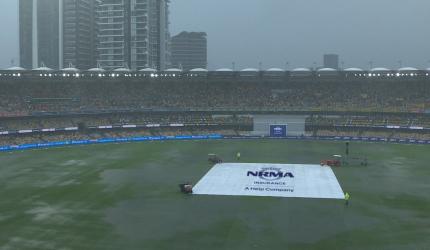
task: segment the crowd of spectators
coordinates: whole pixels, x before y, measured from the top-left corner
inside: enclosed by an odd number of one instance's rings
[[[367,115],[361,115],[327,116],[319,115],[309,116],[306,120],[306,128],[309,135],[316,136],[339,136],[362,137],[377,137],[391,139],[391,138],[398,139],[430,140],[430,117],[426,116],[412,115],[392,115],[371,114]]]
[[[430,133],[416,133],[412,132],[392,131],[377,131],[365,130],[367,131],[359,130],[344,130],[346,131],[338,130],[316,130],[310,135],[315,136],[331,136],[354,137],[373,137],[391,139],[403,139],[426,140],[430,140]]]
[[[122,130],[99,131],[87,132],[82,131],[70,132],[63,131],[61,132],[18,135],[6,135],[0,136],[0,146],[11,145],[17,145],[35,143],[42,143],[60,141],[85,140],[105,138],[118,138],[144,136],[164,136],[187,135],[208,135],[212,134],[233,135],[238,135],[237,131],[230,129],[211,129],[203,128],[199,129],[197,128],[189,129],[167,128],[159,128],[155,129],[144,129]]]
[[[311,126],[316,126],[351,127],[388,127],[392,126],[405,127],[417,127],[430,128],[430,116],[420,116],[412,114],[408,115],[392,115],[388,114],[384,115],[376,114],[370,114],[366,115],[339,115],[335,116],[319,115],[315,115],[311,116],[306,119],[306,123]]]
[[[284,82],[263,80],[259,81],[254,81],[223,79],[182,79],[169,80],[106,79],[102,80],[92,79],[2,79],[0,83],[0,116],[9,116],[40,112],[76,112],[109,110],[152,109],[159,108],[180,109],[191,109],[290,110],[364,111],[415,112],[424,112],[430,109],[430,83],[426,79],[400,80],[387,79],[383,80],[358,79],[352,80],[339,79],[325,80],[289,80]]]
[[[169,112],[165,113],[155,112],[96,114],[91,115],[38,116],[26,117],[0,118],[0,131],[17,131],[19,133],[0,134],[0,145],[21,144],[39,142],[116,137],[123,137],[143,135],[167,135],[211,133],[216,131],[225,135],[246,135],[253,130],[253,116],[245,115],[219,115],[197,112],[183,112],[179,113]],[[307,135],[320,136],[351,136],[419,139],[430,139],[430,117],[416,114],[402,115],[392,115],[370,114],[368,115],[311,115],[306,118],[305,126]],[[38,129],[32,133],[20,133],[19,131]],[[123,127],[120,125],[132,125],[138,125],[137,128]],[[69,127],[74,127],[78,131],[64,131]],[[40,130],[54,128],[55,132]],[[98,126],[110,126],[114,127],[106,129]],[[158,124],[161,126],[145,126],[150,124]]]
[[[17,118],[16,117],[7,119],[6,118],[0,119],[0,131],[22,130],[31,129],[46,129],[50,128],[83,127],[100,126],[117,125],[139,125],[158,124],[162,125],[177,124],[183,124],[187,125],[196,124],[239,124],[252,125],[252,118],[248,116],[220,115],[214,115],[199,113],[170,113],[164,114],[142,113],[115,113],[111,114],[99,114],[80,116],[62,116],[52,117],[40,116]]]
[[[430,112],[430,81],[418,78],[409,80],[401,79],[322,79],[257,80],[207,79],[202,78],[190,79],[82,79],[40,79],[24,78],[8,79],[0,79],[0,131],[15,131],[19,130],[79,127],[79,132],[36,133],[13,135],[0,135],[0,145],[28,143],[38,141],[49,141],[124,136],[134,133],[153,135],[160,133],[172,135],[179,132],[173,128],[159,132],[155,129],[149,130],[97,131],[84,129],[90,127],[114,125],[180,124],[231,124],[252,127],[253,123],[252,116],[212,115],[202,111],[220,110],[241,111],[354,111],[374,113],[374,115],[312,116],[306,121],[308,133],[316,135],[322,134],[354,136],[358,134],[366,135],[374,133],[387,137],[408,137],[427,138],[428,134],[415,131],[399,131],[363,129],[357,130],[348,130],[336,129],[341,126],[348,127],[354,126],[361,127],[393,126],[430,128],[430,117],[414,115]],[[180,133],[192,133],[217,131],[239,133],[240,129],[225,127],[226,131],[218,127],[207,130],[199,128],[196,132],[189,127]],[[403,112],[411,115],[388,116],[375,114],[382,112]],[[185,110],[200,110],[202,113],[190,113]],[[48,112],[55,116],[45,116]]]

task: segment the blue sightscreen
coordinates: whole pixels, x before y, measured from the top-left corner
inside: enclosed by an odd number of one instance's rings
[[[286,137],[287,135],[287,125],[270,125],[270,136],[273,137]]]

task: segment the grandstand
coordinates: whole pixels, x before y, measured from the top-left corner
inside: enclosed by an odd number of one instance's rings
[[[192,131],[226,131],[234,135],[268,135],[269,117],[278,124],[280,119],[290,124],[290,134],[311,136],[326,135],[348,135],[353,136],[374,134],[389,138],[401,138],[428,139],[430,123],[430,80],[429,71],[406,67],[396,71],[378,68],[367,71],[355,68],[339,71],[328,69],[312,70],[301,68],[289,71],[274,68],[263,72],[252,68],[236,72],[229,69],[210,71],[201,69],[185,72],[175,69],[160,72],[150,69],[137,72],[119,69],[109,72],[101,69],[86,71],[57,71],[42,69],[29,71],[19,68],[11,68],[0,72],[0,127],[1,145],[27,143],[37,141],[49,141],[60,137],[64,139],[99,138],[117,133],[122,135],[175,133],[179,127],[182,134]]]

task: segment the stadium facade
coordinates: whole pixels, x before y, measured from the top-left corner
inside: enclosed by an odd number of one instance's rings
[[[171,45],[172,51],[172,67],[180,68],[186,71],[197,68],[207,69],[207,42],[206,33],[202,32],[186,32],[184,31],[175,36],[172,37]]]
[[[164,0],[102,0],[97,11],[98,15],[99,32],[99,44],[98,46],[100,66],[106,69],[129,68],[135,70],[151,67],[156,69],[163,70],[167,67],[170,58],[169,53],[168,8],[168,1]]]
[[[80,69],[87,69],[95,65],[97,56],[95,47],[97,36],[97,30],[95,10],[99,0],[19,0],[19,7],[20,59],[20,65],[25,68],[29,69],[33,69],[45,66],[54,69],[61,69],[71,64]]]

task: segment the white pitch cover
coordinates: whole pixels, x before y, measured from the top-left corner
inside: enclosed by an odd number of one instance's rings
[[[344,194],[334,173],[330,167],[315,165],[291,164],[242,163],[223,163],[215,165],[193,188],[193,194],[204,195],[221,195],[244,196],[260,196],[283,197],[318,198],[337,199],[344,199]]]

